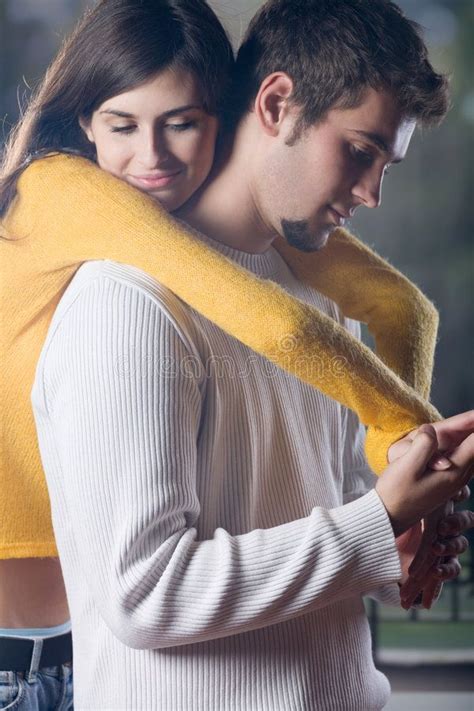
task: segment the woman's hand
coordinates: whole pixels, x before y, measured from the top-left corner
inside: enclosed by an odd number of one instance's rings
[[[438,442],[438,448],[437,452],[430,461],[428,468],[435,470],[444,470],[450,467],[451,463],[448,456],[451,451],[461,444],[465,438],[474,432],[474,410],[470,410],[435,423],[431,423],[435,430]],[[387,456],[389,464],[405,454],[409,449],[419,429],[413,430],[404,437],[391,445],[388,451]]]

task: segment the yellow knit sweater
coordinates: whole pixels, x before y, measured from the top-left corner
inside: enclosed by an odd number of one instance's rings
[[[297,277],[337,301],[345,315],[366,322],[375,337],[377,353],[394,371],[332,319],[290,295],[274,282],[257,277],[198,240],[147,196],[81,158],[55,154],[33,163],[20,177],[16,199],[2,223],[2,322],[1,357],[2,441],[0,519],[0,558],[56,555],[47,491],[38,451],[30,398],[36,363],[55,307],[78,267],[87,260],[108,259],[132,265],[149,273],[204,316],[257,352],[357,412],[362,422],[368,426],[367,455],[372,468],[379,473],[385,468],[387,447],[419,424],[441,418],[426,400],[429,392],[438,313],[414,285],[344,230],[336,230],[325,249],[311,255],[298,252],[279,239],[274,244]]]

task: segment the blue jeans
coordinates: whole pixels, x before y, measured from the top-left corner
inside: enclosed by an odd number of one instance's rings
[[[58,666],[40,668],[30,681],[26,672],[0,671],[0,711],[19,711],[65,711],[73,709],[73,682],[72,663],[68,663]]]

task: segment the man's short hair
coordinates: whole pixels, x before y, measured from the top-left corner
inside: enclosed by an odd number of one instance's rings
[[[284,71],[294,82],[292,101],[302,109],[296,132],[315,124],[332,108],[353,108],[359,105],[367,88],[390,91],[396,98],[405,117],[416,121],[423,126],[437,125],[448,111],[449,94],[447,77],[435,72],[428,59],[428,52],[421,35],[421,28],[417,23],[406,18],[400,8],[389,0],[268,0],[253,18],[240,48],[236,62],[228,113],[230,125],[234,125],[251,107],[263,80],[273,72]]]

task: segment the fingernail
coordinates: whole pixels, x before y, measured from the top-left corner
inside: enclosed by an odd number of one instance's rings
[[[443,569],[440,567],[438,567],[435,569],[436,575],[441,576],[443,575]]]
[[[446,469],[450,468],[452,466],[452,462],[447,458],[443,456],[441,456],[433,460],[433,466],[435,466],[439,468]]]

